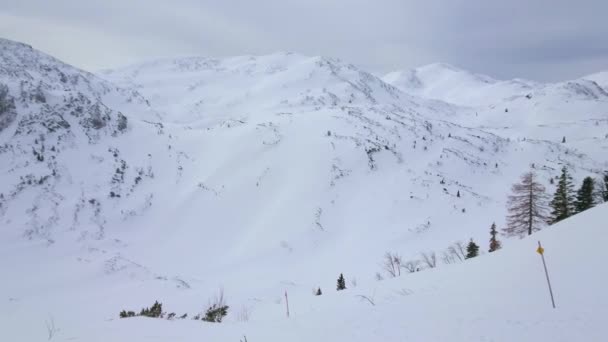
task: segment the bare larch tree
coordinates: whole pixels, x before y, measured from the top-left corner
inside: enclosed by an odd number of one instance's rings
[[[539,231],[547,220],[548,214],[548,209],[547,204],[548,198],[543,185],[538,182],[536,174],[532,171],[522,174],[521,182],[512,186],[512,195],[509,196],[508,203],[507,228],[503,229],[506,235],[511,236],[519,235],[517,236],[531,235],[533,231]]]

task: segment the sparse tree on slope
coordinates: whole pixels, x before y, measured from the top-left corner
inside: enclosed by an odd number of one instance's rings
[[[509,196],[508,203],[507,228],[503,229],[506,235],[511,236],[518,236],[531,235],[533,231],[538,231],[547,220],[547,208],[545,203],[547,199],[544,186],[537,181],[537,177],[535,173],[531,171],[524,174],[521,178],[521,183],[514,184],[512,189],[513,194]]]
[[[478,256],[479,252],[479,246],[471,239],[468,245],[467,246],[467,252],[466,259],[469,259]]]
[[[594,195],[594,180],[590,177],[586,177],[583,181],[581,188],[577,192],[577,197],[575,203],[575,208],[577,214],[584,211],[595,206]]]
[[[608,202],[608,171],[606,171],[604,175],[604,180],[603,178],[604,184],[604,189],[603,196],[604,202]]]
[[[493,223],[491,227],[490,235],[491,233],[491,235],[489,252],[493,252],[501,248],[501,243],[497,238],[497,236],[498,232],[497,232],[495,223]]]
[[[337,289],[338,291],[346,289],[345,280],[342,273],[340,275],[337,281]]]
[[[556,191],[550,205],[552,209],[551,215],[548,223],[553,224],[565,219],[574,214],[574,190],[571,176],[570,176],[566,167],[564,166],[561,173]]]
[[[602,177],[594,179],[594,187],[593,196],[595,205],[597,205],[606,202],[605,198],[604,197],[605,193],[607,193],[606,185],[604,182],[603,175]]]

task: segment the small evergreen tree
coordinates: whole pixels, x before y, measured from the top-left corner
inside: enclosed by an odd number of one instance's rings
[[[121,317],[119,318],[123,318],[134,317],[135,316],[135,312],[131,311],[127,311],[123,310],[124,311],[121,311],[119,315]]]
[[[322,295],[322,292],[320,287],[319,287],[316,292],[315,295],[318,296]]]
[[[489,252],[493,252],[501,248],[501,243],[497,238],[497,236],[498,232],[497,232],[495,223],[493,223],[491,227],[490,233],[491,237],[490,241]]]
[[[142,308],[139,315],[142,316],[156,318],[161,317],[162,311],[162,304],[157,301],[156,300],[152,307],[148,308]]]
[[[603,196],[604,202],[608,202],[608,171],[606,171],[604,177],[603,182],[604,180],[604,189]]]
[[[474,243],[473,239],[472,238],[467,246],[467,254],[465,258],[465,259],[469,259],[478,256],[479,252],[479,247],[478,245]]]
[[[569,174],[567,168],[564,166],[561,173],[556,191],[553,199],[550,203],[552,210],[551,215],[549,220],[549,224],[553,224],[562,220],[574,214],[574,197],[573,195],[574,191],[572,182],[572,178]]]
[[[564,136],[562,140],[562,143],[566,143],[566,137]]]
[[[576,213],[582,212],[594,206],[595,206],[594,199],[594,182],[592,177],[586,177],[583,181],[581,188],[577,191],[577,195],[575,203],[575,209]]]
[[[337,289],[338,291],[346,289],[345,278],[344,280],[343,274],[340,274],[340,275],[337,281]]]
[[[457,197],[460,198],[461,196],[459,190],[457,192]]]

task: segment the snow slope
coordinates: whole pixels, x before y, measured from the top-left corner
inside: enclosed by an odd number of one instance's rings
[[[488,76],[472,73],[444,63],[435,63],[411,70],[397,71],[389,73],[383,77],[384,81],[401,89],[405,92],[418,96],[441,100],[461,105],[488,105],[493,103],[497,100],[517,96],[524,96],[531,92],[538,84],[532,81],[517,79],[506,81],[498,81]]]
[[[165,289],[111,281],[105,277],[78,279],[69,283],[48,284],[46,289],[54,295],[12,299],[7,304],[9,313],[2,318],[2,334],[8,340],[41,341],[47,338],[44,321],[51,322],[47,310],[51,314],[57,331],[52,340],[61,341],[85,340],[90,341],[240,341],[246,336],[248,341],[307,341],[320,340],[353,341],[539,341],[602,341],[608,332],[605,322],[608,313],[607,276],[602,270],[604,260],[608,257],[605,246],[608,241],[604,223],[608,218],[607,204],[572,217],[523,240],[511,241],[500,251],[454,264],[378,282],[363,282],[338,293],[328,286],[322,296],[315,297],[299,284],[287,284],[291,314],[289,319],[284,316],[284,302],[279,293],[265,295],[244,303],[252,308],[249,321],[240,321],[230,315],[227,322],[216,324],[190,320],[167,320],[147,318],[117,319],[117,307],[139,307],[153,299],[160,299],[168,310],[198,312],[201,298],[191,295],[170,293]],[[540,256],[535,252],[538,240],[542,240],[557,307],[552,308]],[[63,265],[57,263],[59,279],[68,278]],[[228,301],[238,311],[238,301],[229,296]],[[242,286],[262,283],[249,278]],[[373,300],[373,305],[359,296],[365,296]],[[81,305],[78,301],[84,301],[90,305]],[[32,277],[25,270],[24,277]],[[0,260],[7,260],[6,254]]]
[[[555,95],[563,100],[567,98],[580,100],[597,99],[605,101],[608,99],[608,93],[602,88],[606,83],[605,73],[597,73],[580,79],[554,84],[544,84],[523,79],[497,80],[485,75],[475,74],[453,66],[441,63],[435,63],[415,69],[391,72],[384,76],[383,80],[410,94],[426,98],[435,99],[463,106],[485,107],[498,105],[502,102],[507,103],[520,100]]]
[[[608,71],[604,71],[598,73],[592,74],[584,77],[584,79],[590,80],[595,82],[599,85],[605,89],[607,89],[608,87]]]
[[[15,106],[10,122],[0,133],[0,266],[8,280],[0,284],[7,303],[0,311],[11,328],[9,337],[24,335],[23,322],[38,321],[41,329],[28,331],[33,341],[46,332],[43,323],[51,314],[61,326],[63,340],[75,337],[89,339],[122,309],[138,309],[158,299],[175,311],[199,312],[219,286],[224,286],[233,307],[227,326],[235,325],[241,305],[252,308],[254,317],[269,319],[254,330],[270,335],[274,319],[282,316],[282,293],[287,288],[296,301],[311,303],[311,289],[319,286],[330,293],[339,272],[372,291],[384,252],[400,252],[406,259],[419,258],[420,251],[441,251],[455,241],[486,241],[491,222],[503,225],[505,195],[522,172],[533,166],[547,186],[562,165],[569,165],[578,183],[584,176],[597,176],[608,168],[608,107],[602,91],[583,81],[536,88],[533,97],[516,97],[487,106],[463,105],[413,96],[364,71],[338,60],[281,53],[265,56],[244,56],[220,60],[197,57],[159,60],[95,75],[74,68],[22,44],[0,39],[0,84],[7,84]],[[112,336],[147,322],[136,319],[109,323]],[[187,331],[200,328],[200,321],[179,323]],[[330,301],[318,310],[340,310]],[[163,332],[165,339],[177,335],[170,329]]]

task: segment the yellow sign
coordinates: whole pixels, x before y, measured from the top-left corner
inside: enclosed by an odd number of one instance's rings
[[[538,253],[542,255],[544,252],[544,248],[543,248],[539,246],[537,250],[536,249],[537,253]]]

